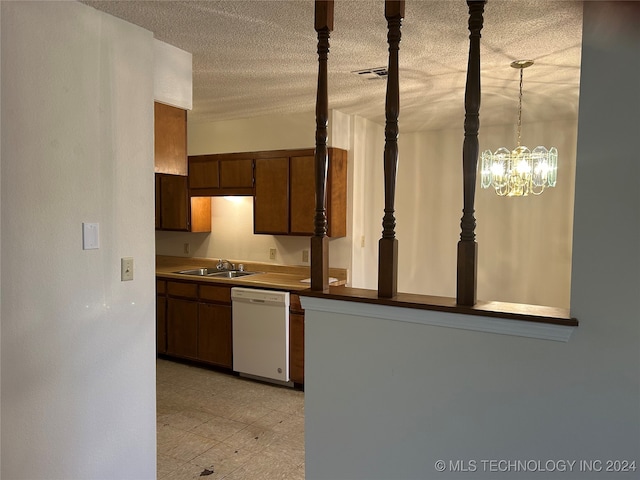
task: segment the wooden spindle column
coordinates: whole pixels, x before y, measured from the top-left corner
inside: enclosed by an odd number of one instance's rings
[[[395,236],[395,223],[394,209],[398,151],[399,84],[399,65],[398,56],[401,37],[401,27],[405,9],[405,0],[385,0],[385,15],[388,25],[388,34],[389,54],[385,112],[386,119],[385,130],[384,171],[384,180],[385,202],[382,237],[379,242],[378,289],[378,297],[393,298],[397,293],[398,259],[398,242]]]
[[[461,219],[461,233],[457,253],[457,305],[474,306],[477,299],[477,267],[478,247],[475,238],[476,221],[474,215],[474,210],[476,175],[479,150],[478,136],[479,126],[480,91],[480,34],[483,24],[483,15],[485,0],[467,0],[469,11],[469,18],[470,44],[465,95],[465,111],[463,157],[463,215]]]
[[[327,65],[330,33],[333,29],[334,13],[334,0],[315,0],[315,28],[318,39],[317,51],[318,55],[318,76],[316,110],[315,182],[316,200],[314,222],[314,234],[311,240],[311,290],[320,291],[329,291],[329,278],[328,271],[329,259],[327,229],[326,202],[326,182],[328,166],[327,134],[328,116],[328,92]]]

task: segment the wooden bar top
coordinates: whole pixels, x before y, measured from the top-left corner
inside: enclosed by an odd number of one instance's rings
[[[399,293],[391,298],[380,298],[375,290],[359,289],[342,286],[331,286],[328,292],[320,292],[306,291],[301,293],[302,296],[312,297],[389,306],[463,314],[551,324],[574,327],[578,325],[578,320],[571,317],[568,310],[563,308],[492,301],[479,301],[473,306],[466,306],[456,305],[456,298],[403,293]]]

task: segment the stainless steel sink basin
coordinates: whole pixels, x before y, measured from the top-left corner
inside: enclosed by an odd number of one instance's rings
[[[218,270],[215,268],[195,268],[197,269],[192,269],[179,271],[174,273],[189,275],[204,276],[210,275],[214,273],[218,273]]]
[[[247,276],[256,274],[260,272],[237,271],[235,270],[233,271],[223,271],[209,274],[208,276],[212,277],[231,278],[235,278]]]
[[[234,270],[230,270],[220,271],[214,267],[212,268],[199,268],[179,271],[175,273],[186,275],[214,277],[225,278],[235,278],[253,275],[260,272],[254,272]]]

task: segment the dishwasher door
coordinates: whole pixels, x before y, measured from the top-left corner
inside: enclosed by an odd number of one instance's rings
[[[248,376],[253,376],[285,383],[290,382],[289,371],[289,292],[285,292],[236,287],[231,289],[232,305],[233,362],[233,370]]]

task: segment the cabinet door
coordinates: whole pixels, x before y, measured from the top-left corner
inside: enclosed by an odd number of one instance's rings
[[[211,232],[211,202],[209,197],[188,197],[187,186],[187,177],[172,175],[156,174],[156,229],[198,232]]]
[[[162,104],[156,102],[154,106],[155,156],[155,171],[159,173],[187,176],[187,117],[186,110]]]
[[[211,197],[192,197],[188,200],[190,201],[189,218],[190,218],[189,225],[189,232],[211,232]]]
[[[200,303],[199,308],[198,333],[198,358],[199,360],[230,368],[232,367],[232,315],[230,306]]]
[[[329,165],[327,199],[328,235],[334,238],[346,236],[347,230],[346,212],[347,206],[347,151],[335,148],[329,148]]]
[[[189,188],[193,189],[214,188],[219,188],[220,184],[219,177],[219,172],[218,161],[215,155],[203,155],[199,156],[193,156],[189,157]]]
[[[188,216],[189,215],[188,206],[187,177],[172,175],[160,175],[160,218],[161,228],[167,230],[177,230],[188,231],[189,227]]]
[[[291,157],[290,162],[291,173],[290,178],[290,234],[307,235],[312,236],[314,232],[315,198],[315,187],[314,156],[300,156],[298,157]]]
[[[290,378],[295,383],[304,384],[304,314],[295,314],[291,313],[289,322],[290,334]]]
[[[155,174],[155,229],[162,229],[161,220],[161,181],[162,175]]]
[[[197,359],[197,353],[198,345],[197,341],[198,329],[198,303],[195,301],[168,298],[167,303],[167,353],[173,355],[186,358]]]
[[[291,194],[290,209],[290,234],[313,236],[314,230],[315,202],[315,160],[313,156],[297,156],[291,158],[290,190]],[[329,162],[327,175],[326,208],[328,227],[327,235],[334,238],[346,236],[346,203],[347,181],[347,151],[330,148],[329,153]]]
[[[163,295],[157,295],[156,316],[156,325],[157,353],[163,354],[167,353],[167,338],[166,315],[166,297]]]
[[[255,187],[254,210],[254,233],[279,234],[289,234],[289,193],[288,189],[289,179],[289,157],[279,158],[255,159]]]
[[[253,159],[235,159],[233,160],[219,160],[220,188],[224,189],[229,188],[253,188]]]

